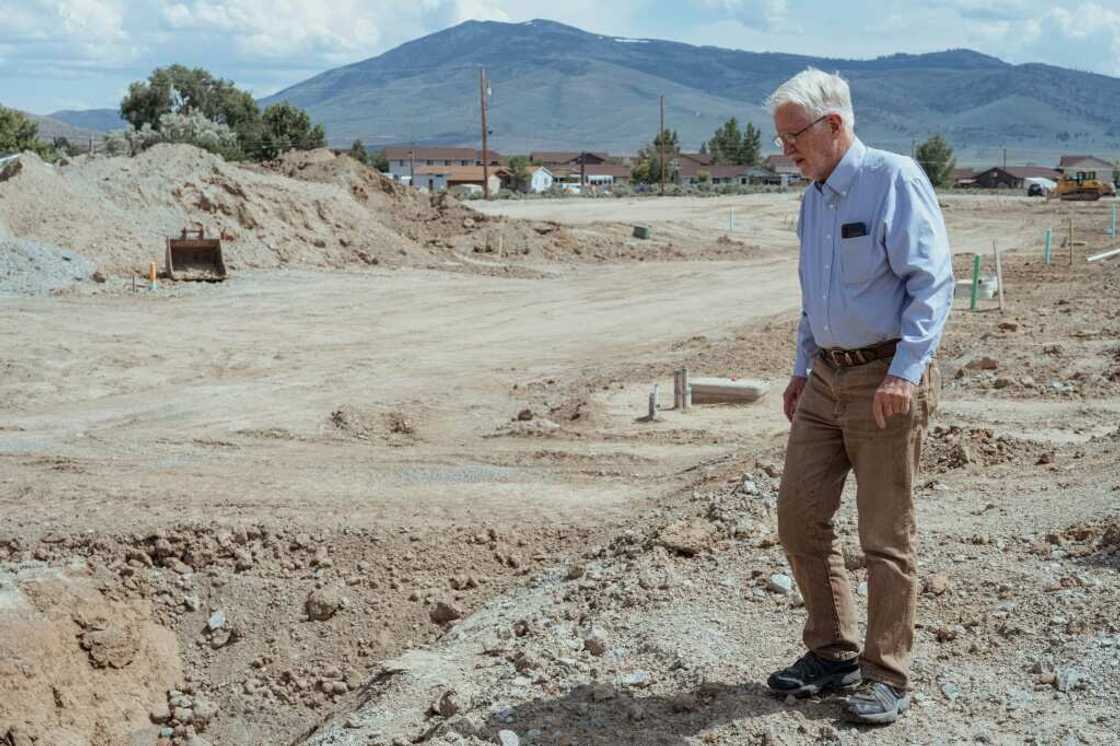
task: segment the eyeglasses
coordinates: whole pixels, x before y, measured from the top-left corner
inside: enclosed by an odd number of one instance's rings
[[[780,134],[776,135],[773,140],[774,145],[780,149],[784,149],[786,145],[792,146],[796,144],[797,138],[812,127],[828,118],[828,114],[820,117],[808,125],[797,132]]]

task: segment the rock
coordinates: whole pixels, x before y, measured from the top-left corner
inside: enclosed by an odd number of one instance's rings
[[[1067,669],[1056,672],[1053,685],[1059,692],[1068,692],[1079,687],[1082,681],[1082,676],[1080,672],[1072,669]]]
[[[227,621],[223,611],[219,609],[214,611],[209,618],[207,625],[208,630],[215,631],[223,627]]]
[[[438,601],[429,613],[430,618],[433,623],[440,625],[444,625],[463,617],[463,610],[453,603],[445,601]]]
[[[926,578],[923,588],[923,592],[929,595],[940,596],[950,589],[950,580],[946,574],[936,573]]]
[[[194,721],[196,725],[205,725],[212,721],[221,708],[218,704],[201,697],[196,697],[194,701]]]
[[[867,597],[869,590],[869,586],[868,581],[864,580],[859,583],[856,589],[856,594],[862,596]]]
[[[107,668],[122,669],[131,663],[139,651],[140,642],[137,631],[128,625],[118,625],[105,622],[98,622],[87,628],[80,638],[81,647],[88,652],[91,664],[96,668]]]
[[[519,421],[531,421],[534,415],[531,409],[526,408],[519,411],[516,419]]]
[[[751,537],[755,534],[757,527],[755,523],[749,519],[744,518],[737,521],[734,526],[732,532],[734,538],[739,539],[747,539]]]
[[[575,580],[581,578],[585,573],[585,565],[578,563],[573,563],[569,567],[565,576],[565,580]]]
[[[154,724],[167,724],[171,719],[171,712],[170,707],[166,701],[154,706],[149,713],[149,719]]]
[[[1036,462],[1036,465],[1048,465],[1054,463],[1054,452],[1046,452],[1041,454]]]
[[[620,677],[619,682],[622,686],[637,688],[644,688],[650,685],[652,678],[648,672],[644,671],[635,671],[628,674],[625,674]]]
[[[687,557],[695,556],[710,547],[715,531],[714,525],[706,521],[700,520],[693,521],[679,521],[671,524],[662,529],[658,536],[658,540],[665,548]]]
[[[345,604],[345,600],[338,588],[333,586],[312,591],[305,600],[305,611],[309,619],[315,621],[325,621],[334,616]]]
[[[1011,321],[1002,321],[998,326],[999,330],[1010,332],[1014,332],[1019,330],[1020,326],[1017,322]]]
[[[241,550],[235,553],[235,572],[243,572],[252,568],[253,562],[251,555],[247,551]]]
[[[974,359],[965,365],[965,368],[972,370],[994,370],[998,368],[999,364],[998,360],[988,356],[983,356]]]
[[[583,642],[583,646],[592,656],[599,657],[605,654],[607,650],[607,643],[605,634],[600,629],[592,629]]]
[[[446,718],[450,718],[457,714],[461,709],[461,705],[457,693],[454,689],[450,689],[443,692],[433,703],[431,707],[432,712]]]
[[[515,732],[503,729],[498,732],[498,739],[501,746],[520,746],[520,738]]]
[[[994,388],[999,389],[1004,389],[1013,386],[1015,382],[1012,378],[1004,376],[995,378],[997,379],[994,382]]]
[[[782,574],[773,574],[768,578],[767,588],[770,592],[781,594],[789,594],[793,589],[793,581],[788,575]]]
[[[172,721],[183,725],[190,724],[194,721],[194,713],[192,709],[188,707],[176,707],[172,709]]]
[[[696,711],[699,707],[699,701],[695,696],[688,694],[681,694],[673,697],[670,701],[670,706],[673,712],[678,713],[691,712]]]
[[[201,606],[200,598],[196,595],[192,594],[183,597],[183,604],[189,612],[193,612],[198,611]]]
[[[211,746],[210,742],[202,736],[195,734],[186,739],[184,746]]]
[[[944,697],[951,702],[960,696],[961,690],[959,686],[952,682],[943,682],[940,688]]]

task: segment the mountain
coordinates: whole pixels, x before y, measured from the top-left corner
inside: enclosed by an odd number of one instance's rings
[[[479,138],[479,67],[485,67],[493,90],[489,112],[492,147],[503,152],[526,152],[532,149],[601,149],[632,153],[652,138],[658,128],[658,96],[666,95],[666,126],[678,130],[683,147],[693,150],[731,115],[771,132],[773,126],[761,103],[781,81],[810,65],[845,75],[852,87],[858,133],[868,143],[909,152],[912,142],[940,132],[959,150],[1007,147],[1033,152],[1120,150],[1120,79],[1039,64],[1012,65],[972,50],[956,50],[920,55],[900,54],[868,60],[845,60],[776,53],[759,53],[657,40],[602,36],[551,21],[536,20],[519,24],[470,21],[404,44],[377,57],[324,72],[261,101],[262,107],[284,99],[304,108],[325,125],[331,144],[344,146],[359,137],[368,145],[415,141],[422,144],[477,145]]]
[[[100,141],[102,133],[74,126],[66,122],[50,117],[31,114],[26,115],[38,124],[38,138],[48,143],[52,142],[55,138],[64,137],[72,144],[82,147],[87,145],[91,136],[95,140]]]
[[[110,109],[75,110],[62,110],[47,115],[49,118],[64,122],[78,128],[103,133],[127,127],[128,123],[120,117],[119,109]]]

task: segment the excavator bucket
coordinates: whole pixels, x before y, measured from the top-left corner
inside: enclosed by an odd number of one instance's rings
[[[202,224],[196,224],[196,227],[183,229],[179,237],[167,239],[166,262],[166,275],[173,280],[200,281],[224,281],[228,275],[223,259],[220,239],[206,237]]]

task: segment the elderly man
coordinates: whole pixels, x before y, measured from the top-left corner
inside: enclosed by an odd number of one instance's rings
[[[803,195],[798,226],[802,306],[793,375],[783,395],[784,411],[792,423],[778,505],[778,532],[809,614],[802,637],[809,651],[792,665],[771,675],[767,684],[777,693],[803,696],[866,684],[845,702],[848,718],[863,723],[890,723],[907,709],[917,588],[915,510],[912,492],[923,436],[940,389],[940,376],[933,358],[949,311],[954,284],[949,244],[937,198],[923,170],[910,158],[866,147],[855,135],[849,87],[842,78],[809,68],[780,86],[768,100],[780,147],[811,183]],[[862,653],[846,565],[832,524],[849,471],[855,472],[859,538],[868,571],[868,621]]]

